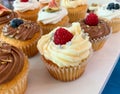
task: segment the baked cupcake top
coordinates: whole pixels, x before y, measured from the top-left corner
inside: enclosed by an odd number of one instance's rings
[[[19,73],[21,73],[19,72],[23,69],[24,63],[24,56],[23,52],[15,47],[10,45],[6,43],[3,43],[1,40],[0,42],[0,84],[7,82],[11,80]]]
[[[40,27],[37,23],[30,21],[20,19],[14,18],[16,19],[11,20],[10,23],[6,24],[3,28],[2,31],[4,35],[8,37],[13,38],[24,41],[24,40],[28,40],[32,38],[37,32],[40,32]]]
[[[40,7],[39,2],[36,0],[15,0],[13,3],[14,10],[17,11],[15,10],[22,12],[29,11],[27,10],[32,10],[36,9]]]
[[[49,0],[39,0],[39,2],[44,4],[45,3],[49,3],[51,1]]]
[[[11,19],[16,18],[18,17],[17,13],[14,12],[7,8],[1,4],[0,5],[0,24],[3,24],[9,22]]]
[[[114,18],[120,18],[120,2],[114,1],[112,2],[111,2],[101,6],[101,7],[97,9],[99,10],[95,13],[101,18],[104,18],[108,20],[110,20]]]
[[[65,7],[66,8],[75,8],[81,5],[83,5],[87,4],[87,0],[61,0],[61,6]]]
[[[43,23],[44,24],[55,24],[62,20],[68,13],[66,9],[62,7],[59,7],[55,1],[56,0],[51,0],[53,1],[49,2],[48,6],[43,7],[39,12],[38,14],[38,18],[37,21],[39,21]]]
[[[72,23],[72,26],[67,28],[65,27],[58,27],[56,28],[48,34],[42,36],[38,42],[37,47],[39,51],[41,54],[42,55],[48,60],[50,60],[55,64],[60,67],[67,66],[75,66],[80,64],[81,62],[82,64],[82,60],[86,59],[90,55],[91,43],[89,41],[89,36],[88,38],[87,34],[83,33],[81,30],[80,24],[78,22],[76,23]]]
[[[104,21],[100,19],[97,18],[99,17],[95,14],[93,13],[89,13],[91,14],[87,15],[86,19],[80,20],[81,28],[84,29],[85,32],[89,34],[90,38],[90,40],[95,40],[102,37],[106,36],[110,34],[110,29],[107,23]]]

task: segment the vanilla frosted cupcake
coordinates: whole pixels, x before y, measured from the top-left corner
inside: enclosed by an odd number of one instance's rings
[[[38,42],[37,47],[41,55],[42,60],[43,60],[46,65],[49,72],[54,78],[63,81],[71,81],[76,79],[80,77],[85,70],[86,65],[87,65],[86,61],[90,55],[91,43],[89,42],[89,38],[86,34],[81,31],[81,28],[79,23],[73,23],[71,27],[65,28],[67,27],[58,27],[53,30],[48,34],[42,36]]]
[[[28,59],[23,53],[21,50],[15,47],[1,41],[0,42],[0,94],[24,94],[25,91],[27,87],[27,82],[28,70],[29,66],[28,63]]]
[[[96,13],[99,17],[107,22],[112,28],[112,32],[114,33],[120,31],[120,2],[114,1],[113,1],[109,3],[101,6],[102,7],[98,8],[98,11]]]
[[[44,7],[39,11],[38,16],[37,23],[38,21],[38,23],[41,27],[43,31],[43,34],[46,34],[50,32],[50,31],[58,26],[66,26],[68,24],[69,20],[68,16],[67,15],[68,13],[66,9],[62,7],[59,7],[55,1],[53,0],[49,3],[49,5]]]
[[[37,54],[38,51],[36,46],[37,42],[41,36],[42,32],[40,26],[36,23],[32,21],[30,21],[19,19],[14,19],[10,21],[11,22],[7,24],[3,27],[1,35],[1,39],[12,45],[16,46],[16,47],[21,49],[28,57],[31,57]]]
[[[64,7],[68,10],[68,15],[70,19],[70,23],[73,22],[77,21],[84,18],[86,14],[87,10],[87,0],[61,0],[61,4],[60,5]]]
[[[37,20],[38,15],[37,15],[40,8],[39,2],[36,0],[16,0],[13,2],[14,12],[15,10],[18,14],[20,18],[21,17],[23,19],[35,21]]]

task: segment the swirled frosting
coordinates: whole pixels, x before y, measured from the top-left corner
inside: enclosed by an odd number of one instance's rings
[[[68,13],[66,9],[62,7],[62,8],[59,9],[61,10],[54,12],[50,13],[50,12],[45,11],[48,7],[47,6],[43,8],[39,11],[38,15],[38,19],[37,20],[42,22],[44,24],[50,24],[48,23],[53,24],[55,24],[62,20]]]
[[[6,36],[20,40],[28,40],[32,38],[35,34],[36,33],[40,31],[40,27],[37,23],[30,21],[24,20],[24,23],[19,25],[17,28],[12,28],[14,27],[10,26],[10,23],[4,26],[2,30],[3,34]]]
[[[15,10],[22,12],[29,11],[27,10],[32,10],[36,9],[40,7],[39,2],[36,0],[28,0],[28,2],[22,2],[19,0],[15,0],[13,3],[14,10],[17,11]]]
[[[22,52],[20,50],[13,46],[8,45],[10,44],[4,43],[0,41],[0,84],[7,82],[11,80],[23,69],[24,61],[24,56]]]
[[[49,3],[51,1],[49,0],[39,0],[40,3]]]
[[[18,18],[18,17],[17,13],[14,12],[10,12],[12,13],[2,16],[0,16],[0,24],[8,23],[8,22],[14,18]]]
[[[63,27],[64,28],[66,29],[74,35],[71,41],[70,41],[63,45],[56,45],[53,41],[53,37],[55,32],[59,27],[55,29],[48,34],[42,36],[40,40],[38,42],[37,47],[39,51],[41,54],[42,55],[48,60],[50,60],[54,63],[60,67],[70,66],[74,66],[79,64],[90,55],[90,50],[89,50],[91,47],[91,43],[89,41],[89,37],[81,31],[80,25],[77,21],[77,23],[73,23],[72,26],[67,28]]]
[[[104,5],[102,5],[99,9],[98,7],[98,11],[96,13],[100,18],[104,18],[108,20],[110,20],[114,18],[120,18],[120,9],[114,10],[108,10],[107,7],[109,3]],[[115,1],[112,2],[115,3],[119,3],[120,6],[120,3]]]
[[[60,2],[61,6],[62,6],[66,8],[75,8],[81,5],[83,5],[87,4],[87,0],[61,0],[61,4]]]
[[[110,29],[108,25],[105,21],[99,19],[98,25],[94,26],[90,26],[86,25],[84,20],[81,20],[80,22],[82,30],[83,28],[85,32],[89,34],[90,38],[90,40],[93,40],[107,35],[110,34]]]

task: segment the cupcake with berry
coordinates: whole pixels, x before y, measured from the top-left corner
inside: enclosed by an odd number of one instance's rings
[[[24,94],[25,91],[27,87],[27,80],[28,72],[29,68],[28,59],[20,49],[16,48],[16,47],[6,43],[2,41],[0,41],[0,94]]]
[[[109,25],[103,20],[99,19],[97,15],[93,13],[91,13],[87,15],[85,19],[79,21],[81,25],[81,28],[84,29],[84,32],[89,34],[90,38],[90,40],[92,43],[92,47],[94,51],[96,51],[102,48],[109,35],[111,34],[111,31]]]
[[[87,64],[86,60],[87,60],[91,53],[90,48],[91,50],[91,43],[89,40],[89,39],[88,35],[84,33],[81,29],[80,25],[77,21],[76,23],[72,23],[72,26],[67,28],[65,27],[58,27],[53,30],[48,34],[42,36],[38,42],[37,47],[41,55],[41,58],[46,65],[47,68],[49,72],[55,79],[63,81],[71,81],[76,79],[80,77],[84,72]]]
[[[118,1],[115,1],[111,2],[100,7],[96,13],[100,18],[106,21],[109,25],[110,26],[112,27],[112,32],[114,33],[120,31],[120,2],[119,1],[117,2]]]
[[[41,27],[43,31],[43,34],[46,34],[50,32],[50,31],[58,26],[64,26],[68,25],[69,19],[69,17],[67,15],[68,13],[66,9],[62,7],[58,6],[58,5],[55,0],[51,0],[51,2],[49,2],[49,5],[45,7],[44,7],[39,11],[38,16],[37,23],[38,21],[38,23]]]
[[[30,21],[19,19],[13,19],[10,21],[11,22],[7,24],[3,27],[1,35],[1,39],[12,45],[16,46],[18,48],[22,49],[25,54],[29,57],[31,57],[35,55],[35,53],[36,55],[38,51],[36,45],[38,40],[41,36],[42,32],[39,25],[36,23],[32,21]]]
[[[16,0],[13,2],[14,12],[15,10],[18,14],[20,18],[33,21],[36,21],[38,16],[38,12],[40,8],[39,2],[36,0]]]
[[[0,6],[0,29],[7,23],[11,20],[11,19],[16,18],[18,17],[17,13],[16,13],[2,5],[1,3]]]
[[[60,5],[66,8],[68,12],[68,15],[70,19],[69,22],[71,23],[79,20],[84,18],[86,14],[88,6],[87,4],[87,0],[61,0],[61,1]]]

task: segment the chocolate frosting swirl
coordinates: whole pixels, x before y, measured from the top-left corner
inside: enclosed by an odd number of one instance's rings
[[[18,16],[16,12],[11,12],[11,13],[0,17],[0,24],[8,23],[10,20],[14,18],[18,18]]]
[[[110,29],[108,25],[105,21],[99,19],[99,21],[98,25],[94,26],[92,26],[86,25],[84,20],[81,20],[80,22],[82,30],[83,28],[85,32],[89,34],[90,38],[90,40],[96,39],[107,35],[110,33]]]
[[[0,84],[7,82],[11,80],[23,69],[24,61],[24,56],[22,52],[23,51],[21,51],[15,47],[13,46],[8,45],[10,44],[4,43],[0,41]]]
[[[3,34],[6,36],[7,36],[20,40],[27,40],[31,39],[34,35],[36,33],[40,31],[40,27],[37,23],[30,21],[24,20],[24,23],[19,25],[17,28],[12,28],[14,27],[10,26],[10,23],[4,26],[2,32],[3,30]]]

